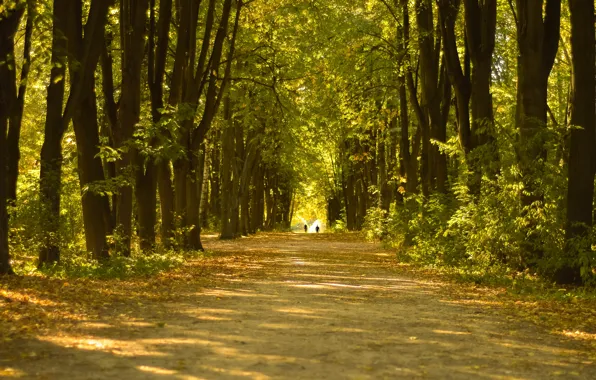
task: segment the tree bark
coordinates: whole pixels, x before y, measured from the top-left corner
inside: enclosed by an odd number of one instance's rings
[[[164,107],[164,98],[163,87],[169,39],[169,32],[172,15],[172,0],[160,0],[159,19],[156,26],[155,13],[155,0],[151,0],[150,9],[149,45],[148,70],[148,78],[151,101],[151,107],[152,119],[155,124],[159,124],[163,118],[162,111]],[[171,179],[170,161],[161,156],[153,165],[154,174],[157,178],[160,199],[161,221],[161,243],[166,247],[170,247],[173,241],[174,222],[173,191]],[[145,178],[146,182],[154,183]],[[144,231],[148,227],[141,227]]]
[[[222,158],[221,177],[222,207],[221,224],[220,239],[233,239],[237,236],[238,204],[238,200],[236,192],[236,180],[238,172],[235,168],[236,135],[231,102],[227,95],[224,104],[224,125],[222,135]]]
[[[161,241],[164,246],[168,248],[173,246],[175,237],[174,232],[175,227],[174,210],[174,194],[172,180],[172,172],[169,161],[165,160],[162,160],[157,163],[158,183],[158,187],[160,203],[161,217]]]
[[[16,205],[17,195],[17,185],[19,170],[19,162],[21,157],[20,150],[20,139],[27,84],[31,61],[31,51],[33,24],[36,14],[34,0],[27,0],[27,15],[23,53],[23,61],[18,89],[17,97],[14,105],[11,114],[7,139],[8,169],[8,200],[9,204]]]
[[[345,140],[343,144],[342,161],[343,159],[342,172],[342,185],[345,209],[346,223],[347,230],[353,231],[357,230],[357,201],[354,168],[353,169],[354,164],[350,160],[350,155],[352,151],[350,140]]]
[[[518,20],[517,33],[519,51],[518,66],[518,86],[517,123],[520,133],[520,139],[518,149],[519,162],[524,184],[524,190],[521,195],[521,201],[524,208],[524,214],[528,219],[528,237],[525,243],[525,249],[530,255],[526,260],[528,265],[536,267],[537,262],[543,255],[543,250],[535,229],[537,223],[532,220],[530,208],[540,208],[544,197],[540,183],[543,177],[547,154],[546,149],[547,96],[548,78],[554,63],[559,41],[561,0],[546,0],[546,6],[543,10],[543,0],[517,0],[517,16]]]
[[[190,163],[190,176],[187,177],[187,188],[186,192],[187,196],[187,225],[189,229],[188,236],[188,248],[192,250],[202,251],[203,249],[200,237],[201,229],[200,214],[202,187],[202,173],[204,169],[205,160],[201,156],[205,155],[204,151],[200,151],[194,154]]]
[[[419,127],[422,120],[426,123],[417,99],[417,92],[415,88],[411,70],[408,65],[408,69],[401,69],[398,78],[399,105],[400,145],[399,153],[400,157],[401,192],[405,190],[406,194],[416,194],[418,191],[418,157],[420,145],[422,128],[418,127],[412,143],[409,136],[410,120],[408,106],[408,90],[410,93],[410,100],[415,110],[419,123]],[[398,66],[403,67],[403,62],[410,62],[409,50],[410,28],[409,13],[407,0],[401,0],[402,15],[403,21],[402,26],[398,28],[397,36],[403,59]]]
[[[244,236],[246,236],[251,233],[250,212],[250,186],[251,178],[253,178],[255,169],[256,167],[258,154],[257,141],[250,134],[247,138],[245,158],[244,159],[240,176],[239,191],[238,197],[240,200],[241,212],[240,219],[241,231]]]
[[[46,118],[44,132],[44,140],[41,151],[40,190],[40,199],[44,224],[42,241],[42,246],[39,253],[39,267],[58,262],[60,257],[59,239],[62,161],[62,140],[64,133],[64,125],[62,121],[62,110],[64,101],[66,66],[67,57],[66,52],[66,41],[64,37],[66,32],[67,6],[67,0],[54,0],[53,11],[52,44],[51,70],[49,83],[47,89],[47,95]]]
[[[71,83],[71,89],[63,117],[63,123],[67,123],[72,116],[77,145],[79,172],[79,176],[83,194],[83,215],[87,247],[95,259],[99,260],[107,258],[109,254],[106,235],[110,230],[110,207],[107,197],[96,191],[95,186],[102,183],[105,179],[101,160],[98,156],[99,152],[99,131],[97,117],[97,107],[94,89],[95,85],[94,75],[101,51],[104,31],[108,9],[110,5],[110,1],[93,0],[91,4],[88,19],[83,32],[82,19],[82,0],[69,0],[69,6],[70,17],[67,29],[68,51],[71,58],[69,64]]]
[[[262,163],[260,163],[260,159],[256,159],[258,163],[252,179],[254,189],[253,194],[251,197],[251,215],[250,220],[252,233],[255,233],[260,230],[263,230],[264,226],[265,204],[264,191],[264,169]]]
[[[459,139],[467,158],[474,147],[472,141],[470,122],[470,112],[469,105],[471,93],[471,88],[469,72],[462,70],[455,33],[455,25],[459,11],[461,1],[457,0],[452,2],[448,0],[441,0],[439,3],[439,12],[443,42],[443,48],[448,74],[454,86],[457,106]]]
[[[377,165],[379,169],[377,185],[379,189],[378,196],[378,207],[388,212],[392,200],[391,196],[392,196],[391,190],[388,181],[388,168],[387,161],[388,163],[386,148],[386,143],[384,134],[380,131],[377,136],[378,140],[377,145]]]
[[[560,283],[581,283],[582,279],[581,266],[577,261],[578,255],[590,252],[590,242],[589,237],[593,221],[592,216],[593,208],[596,131],[595,133],[596,115],[595,46],[594,1],[570,0],[569,4],[571,20],[572,80],[572,89],[570,125],[571,129],[568,174],[566,236],[566,248],[568,256],[562,267],[558,269],[554,276],[556,281]]]
[[[486,152],[483,156],[475,157],[478,168],[475,172],[475,182],[479,191],[482,172],[486,173],[490,178],[494,178],[499,171],[500,161],[494,126],[492,95],[490,91],[494,48],[495,44],[497,9],[497,0],[482,1],[474,0],[464,0],[467,46],[472,66],[471,73],[471,94],[472,144],[473,148],[482,147]]]
[[[435,33],[433,13],[433,5],[431,0],[416,0],[416,7],[417,13],[416,17],[419,33],[420,65],[421,95],[421,107],[424,112],[424,121],[420,123],[423,127],[422,133],[423,155],[423,192],[426,197],[430,194],[429,188],[434,186],[438,192],[443,193],[447,191],[447,162],[445,154],[439,151],[437,147],[431,144],[430,140],[433,138],[441,142],[445,142],[443,130],[441,123],[442,116],[440,107],[441,103],[439,76],[439,50],[441,45],[440,34]]]
[[[130,256],[131,250],[133,198],[133,188],[132,184],[136,179],[139,185],[151,181],[153,177],[145,178],[144,159],[138,155],[137,150],[132,141],[135,127],[140,117],[141,89],[141,68],[144,56],[144,42],[149,4],[148,0],[120,0],[120,32],[122,53],[121,58],[121,93],[118,110],[118,128],[113,132],[116,148],[121,150],[121,156],[117,163],[117,175],[124,179],[124,184],[119,190],[116,208],[116,223],[119,234],[119,251],[124,256]],[[136,202],[139,208],[145,207],[154,208],[150,203],[152,196],[145,197],[144,202]],[[152,210],[139,210],[139,214],[151,218]],[[138,189],[137,193],[144,191],[152,191],[154,185],[150,184],[147,188]],[[150,174],[152,174],[152,161],[149,165]],[[151,238],[151,233],[144,239]],[[149,233],[145,227],[142,231]]]
[[[213,148],[211,152],[211,165],[210,188],[210,203],[209,201],[211,215],[216,216],[218,220],[221,218],[221,189],[220,184],[221,162],[221,131],[217,128],[212,131],[213,141]]]
[[[14,55],[14,38],[24,11],[23,7],[18,7],[15,9],[6,9],[0,20],[0,63],[0,275],[13,273],[10,261],[10,256],[8,240],[8,228],[9,230],[7,203],[8,199],[8,167],[10,164],[8,152],[8,145],[7,134],[9,127],[9,122],[17,102],[17,98],[16,77]]]

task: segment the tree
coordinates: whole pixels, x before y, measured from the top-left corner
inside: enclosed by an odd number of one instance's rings
[[[570,0],[569,5],[571,16],[571,47],[573,68],[572,73],[572,81],[569,158],[568,175],[566,233],[566,250],[570,256],[556,272],[555,277],[559,283],[579,283],[586,274],[582,272],[579,261],[581,255],[589,254],[590,248],[589,236],[592,225],[594,186],[594,176],[596,145],[596,135],[595,131],[596,117],[595,45],[594,6],[593,1]]]
[[[432,184],[436,179],[436,189],[443,194],[447,191],[447,158],[435,145],[431,146],[431,138],[441,142],[446,142],[445,118],[441,112],[442,89],[448,87],[440,58],[440,52],[441,41],[440,34],[435,34],[433,11],[433,3],[429,0],[416,0],[416,18],[418,29],[419,48],[420,52],[421,107],[424,112],[419,115],[419,122],[422,127],[422,174],[423,192],[425,196],[429,195]]]
[[[164,80],[166,69],[167,51],[169,44],[169,33],[172,15],[172,0],[160,0],[159,19],[156,24],[155,11],[155,0],[151,0],[150,7],[149,48],[148,61],[148,84],[150,93],[152,122],[158,125],[162,121],[164,105]],[[163,156],[156,161],[157,179],[160,195],[161,221],[161,239],[164,246],[169,246],[173,238],[172,233],[174,223],[173,206],[173,197],[169,162]],[[140,227],[148,233],[149,225]],[[137,189],[145,188],[137,183]],[[142,218],[149,224],[150,218]],[[154,203],[152,199],[146,203]],[[140,193],[137,198],[142,199]],[[153,225],[150,230],[153,231]]]
[[[15,45],[15,35],[25,9],[22,4],[16,3],[7,6],[0,15],[0,274],[8,274],[12,273],[9,250],[8,237],[9,219],[7,207],[9,196],[8,168],[14,165],[11,161],[16,157],[9,155],[9,139],[7,135],[10,123],[13,119],[18,100],[16,80]],[[0,5],[4,5],[2,1]]]
[[[69,59],[70,93],[61,122],[67,124],[72,118],[77,144],[79,173],[83,196],[82,203],[87,250],[92,253],[95,259],[106,259],[109,255],[107,240],[107,234],[113,230],[110,220],[110,206],[107,197],[95,188],[105,180],[102,161],[99,156],[99,131],[95,87],[95,69],[99,60],[110,1],[92,0],[84,28],[82,23],[83,17],[83,0],[68,0],[67,7],[69,14],[66,34]]]
[[[16,98],[12,107],[7,138],[8,171],[7,175],[8,187],[8,199],[10,204],[14,206],[17,198],[17,186],[19,163],[21,153],[19,148],[22,123],[28,79],[31,63],[31,51],[33,27],[36,16],[36,7],[35,2],[31,0],[26,0],[27,17],[26,21],[23,54],[23,60],[19,84],[15,85],[19,90],[15,93]],[[12,53],[14,56],[14,48]],[[20,6],[25,8],[25,5]]]
[[[46,118],[44,132],[44,140],[40,157],[41,168],[40,173],[40,201],[44,223],[43,240],[39,255],[39,266],[58,262],[60,255],[59,240],[61,187],[62,171],[62,141],[66,126],[62,117],[65,89],[67,57],[67,46],[66,33],[68,13],[68,0],[53,0],[53,13],[50,78],[47,90]]]
[[[546,0],[543,19],[543,9],[544,1],[522,0],[517,0],[517,33],[519,53],[518,74],[517,124],[520,135],[518,152],[520,168],[523,176],[524,190],[521,197],[522,204],[528,212],[531,208],[540,207],[543,200],[543,191],[539,184],[544,170],[547,153],[545,149],[547,116],[548,79],[553,66],[558,48],[560,31],[561,2],[557,0]],[[539,258],[542,254],[542,249],[536,238],[534,222],[530,222],[527,227],[529,231],[526,249]],[[530,261],[536,260],[535,256]]]

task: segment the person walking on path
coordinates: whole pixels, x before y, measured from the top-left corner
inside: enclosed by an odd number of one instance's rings
[[[307,233],[308,227],[306,223],[304,226],[304,232]]]
[[[319,233],[320,228],[317,224],[316,229],[316,233]]]

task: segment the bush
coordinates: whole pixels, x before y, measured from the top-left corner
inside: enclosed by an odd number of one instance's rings
[[[565,199],[562,190],[567,188],[562,168],[552,167],[543,176],[544,199],[525,209],[521,206],[520,195],[523,189],[515,164],[508,169],[503,171],[494,179],[483,178],[480,195],[474,196],[469,193],[466,175],[462,175],[452,187],[452,191],[449,195],[435,194],[426,199],[419,195],[410,195],[400,204],[395,205],[388,213],[377,208],[370,209],[366,217],[365,230],[368,238],[380,240],[397,249],[400,258],[405,261],[412,261],[428,266],[448,268],[470,274],[508,273],[526,271],[551,278],[558,269],[565,266],[580,267],[585,282],[594,281],[593,271],[596,266],[596,256],[594,250],[583,250],[579,256],[565,256],[565,216],[564,207]],[[574,243],[578,246],[587,246],[584,241]],[[595,227],[592,240],[596,237]]]

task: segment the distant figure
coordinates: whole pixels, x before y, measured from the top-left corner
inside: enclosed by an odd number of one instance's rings
[[[320,228],[317,224],[316,229],[316,233],[319,233]]]
[[[306,223],[304,226],[304,232],[307,233],[308,227]]]

